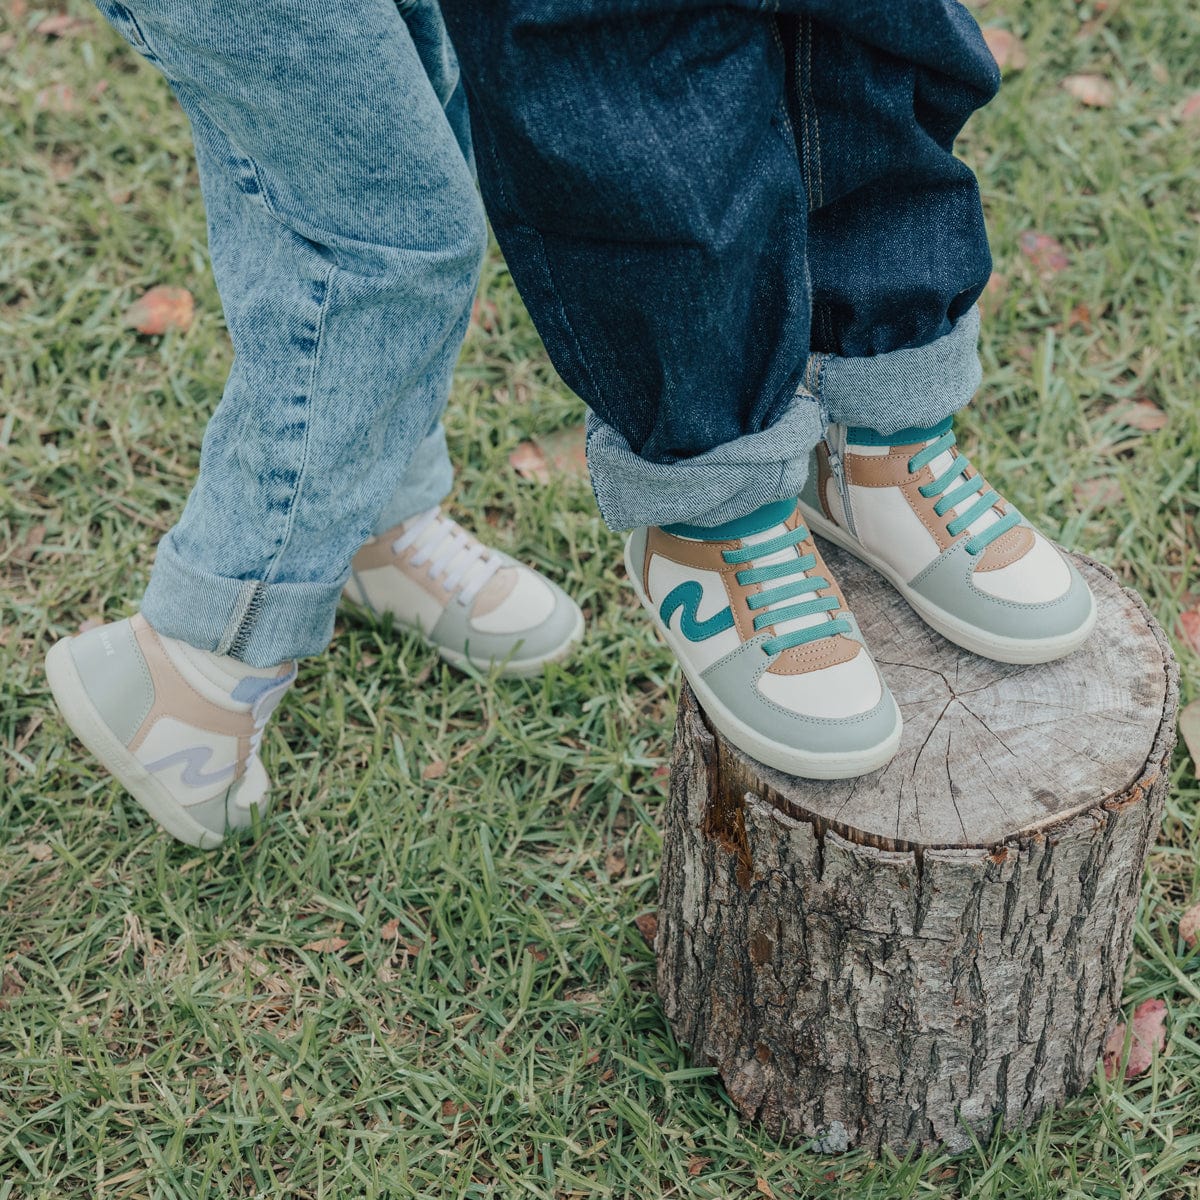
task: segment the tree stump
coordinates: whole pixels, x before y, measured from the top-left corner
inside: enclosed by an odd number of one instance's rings
[[[676,1036],[697,1064],[715,1065],[738,1111],[775,1135],[814,1140],[819,1150],[968,1146],[968,1128],[986,1138],[998,1117],[1010,1128],[1027,1123],[1088,1086],[1120,998],[1143,869],[1161,817],[1175,737],[1178,672],[1166,639],[1138,596],[1092,560],[1076,560],[1096,593],[1100,622],[1086,646],[1066,660],[1042,666],[1006,666],[961,651],[928,629],[879,576],[843,552],[823,546],[903,712],[906,733],[891,765],[859,780],[816,782],[787,777],[748,758],[711,729],[686,684],[680,697],[664,842],[656,942],[659,993]]]

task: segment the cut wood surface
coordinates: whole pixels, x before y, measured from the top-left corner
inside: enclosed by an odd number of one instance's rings
[[[820,783],[797,781],[745,758],[749,772],[809,815],[850,838],[887,848],[990,846],[1014,834],[1039,829],[1124,792],[1146,762],[1161,721],[1168,682],[1162,641],[1137,595],[1116,585],[1104,569],[1084,561],[1079,564],[1097,596],[1098,632],[1077,653],[1055,663],[1032,666],[1005,666],[960,650],[922,623],[883,578],[841,551],[825,547],[830,566],[844,588],[882,672],[896,696],[906,726],[901,750],[885,769],[857,779]]]
[[[814,1139],[821,1148],[968,1144],[968,1128],[985,1137],[996,1118],[1022,1125],[1088,1086],[1120,997],[1144,863],[1158,828],[1174,742],[1178,672],[1164,636],[1138,597],[1091,560],[1076,560],[1098,598],[1099,625],[1086,646],[1059,664],[1009,667],[973,656],[932,633],[884,581],[850,556],[829,548],[827,555],[904,714],[905,740],[890,766],[858,780],[823,782],[794,779],[759,765],[712,731],[687,687],[681,695],[660,885],[657,942],[659,991],[676,1034],[698,1062],[716,1065],[738,1110],[777,1133]]]

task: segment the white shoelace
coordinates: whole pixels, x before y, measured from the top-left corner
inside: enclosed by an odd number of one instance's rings
[[[428,574],[431,579],[438,579],[448,592],[457,593],[462,603],[470,604],[485,585],[504,564],[501,557],[482,544],[437,507],[415,517],[402,535],[392,542],[393,552],[400,554],[413,545],[419,546],[409,564],[415,568],[428,564]]]

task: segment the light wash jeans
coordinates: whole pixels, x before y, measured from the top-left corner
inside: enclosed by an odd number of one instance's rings
[[[169,81],[192,124],[215,274],[237,357],[205,436],[198,480],[178,523],[161,541],[142,611],[157,631],[262,667],[320,651],[327,644],[351,557],[367,537],[443,500],[453,478],[440,422],[485,249],[486,224],[473,179],[465,97],[435,0],[95,0],[104,15]],[[497,71],[480,90],[487,156],[484,189],[515,279],[560,371],[592,407],[588,453],[600,511],[613,529],[683,521],[711,526],[797,492],[827,417],[891,430],[939,419],[967,402],[978,381],[974,298],[988,270],[975,182],[948,150],[953,132],[986,91],[969,72],[941,99],[923,83],[925,111],[944,111],[935,139],[917,127],[910,139],[929,158],[919,194],[945,194],[967,251],[939,272],[947,242],[928,239],[920,287],[927,301],[878,341],[879,324],[857,303],[860,342],[824,346],[810,331],[804,192],[770,15],[755,11],[762,44],[713,25],[731,55],[712,104],[694,75],[679,93],[714,120],[739,98],[773,123],[762,171],[722,171],[705,181],[687,163],[693,149],[736,147],[759,136],[752,128],[709,128],[687,145],[692,115],[660,113],[660,139],[619,119],[629,97],[676,95],[674,85],[650,93],[632,74],[652,64],[687,75],[686,56],[606,55],[607,125],[576,94],[568,71]],[[704,224],[677,232],[712,186],[716,205],[783,220],[787,237],[755,218],[730,242]],[[674,314],[631,266],[642,250],[654,279],[682,303]],[[488,39],[483,23],[469,40],[473,64],[484,63],[510,32]],[[569,35],[583,62],[604,31],[583,20]],[[601,167],[615,154],[630,161],[613,202]],[[966,62],[975,45],[953,24],[938,33]],[[701,249],[671,262],[656,253],[659,242]],[[615,226],[598,239],[584,220],[594,208]],[[884,101],[911,114],[911,80]],[[465,28],[494,10],[457,4]],[[623,224],[622,196],[641,204],[638,221]],[[539,116],[520,112],[532,98],[549,100]],[[580,333],[589,323],[611,341]]]

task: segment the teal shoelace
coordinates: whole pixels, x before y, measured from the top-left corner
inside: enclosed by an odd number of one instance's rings
[[[970,507],[946,524],[948,535],[955,537],[1001,500],[999,494],[988,487],[982,475],[976,474],[948,492],[947,487],[964,475],[970,464],[965,455],[959,454],[944,473],[918,489],[925,498],[939,497],[933,508],[939,517],[975,496],[979,496]],[[966,543],[967,552],[975,556],[1005,533],[1020,523],[1020,515],[1011,508],[985,529],[971,537]],[[918,472],[944,452],[956,446],[954,430],[948,430],[909,460],[908,467],[910,473]]]
[[[740,585],[749,585],[788,580],[778,586],[764,590],[748,598],[748,607],[756,611],[782,601],[790,601],[829,588],[831,582],[822,576],[807,576],[816,566],[816,554],[810,553],[779,563],[740,570],[734,575]],[[823,621],[770,638],[761,644],[766,655],[850,631],[850,625],[843,617]],[[729,565],[749,562],[798,545],[809,537],[809,531],[801,524],[795,529],[760,543],[722,552],[722,556]],[[836,597],[817,597],[775,610],[760,612],[754,618],[753,627],[757,631],[767,626],[778,625],[793,619],[837,610],[840,606]]]

